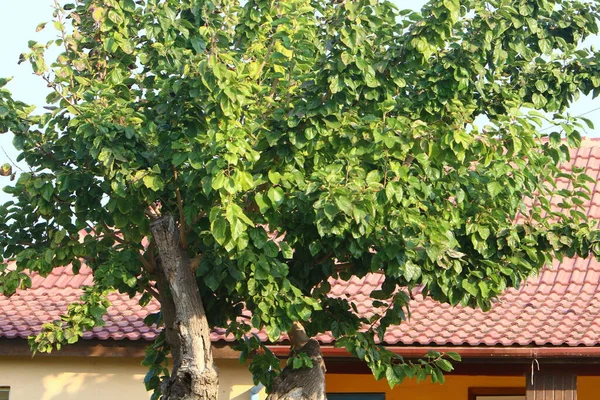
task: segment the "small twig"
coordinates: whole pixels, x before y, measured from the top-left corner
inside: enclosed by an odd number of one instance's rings
[[[53,82],[46,76],[42,75],[42,79],[47,82],[47,86],[51,88],[65,101],[70,105],[77,114],[82,114],[81,110],[80,110],[76,104],[75,104],[65,96],[64,96],[60,90],[58,90],[57,85]]]
[[[66,54],[68,55],[70,51],[67,44],[67,37],[64,25],[64,9],[60,5],[58,0],[54,0],[54,6],[56,11],[57,19],[61,26],[60,36],[61,36],[63,46]],[[74,76],[71,74],[69,78],[70,82],[70,86],[72,89],[75,85],[74,80]]]
[[[190,262],[190,267],[192,271],[193,272],[195,273],[200,263],[205,256],[205,254],[201,254],[193,258]]]
[[[56,12],[56,16],[58,20],[62,27],[61,32],[61,38],[64,42],[62,43],[66,53],[68,54],[69,50],[65,39],[66,37],[64,26],[63,14],[62,9],[58,1],[54,0],[54,7]]]
[[[155,299],[160,300],[159,297],[159,293],[153,288],[148,284],[144,285],[142,285],[140,284],[139,286],[144,289],[154,297]],[[139,285],[139,282],[138,283]]]
[[[315,262],[313,265],[314,266],[318,265],[329,259],[333,256],[333,252],[329,252]]]
[[[262,83],[263,79],[260,79],[260,75],[262,74],[262,71],[266,65],[268,58],[270,57],[274,47],[275,41],[277,39],[272,39],[272,40],[268,48],[262,63],[261,64],[257,72],[257,78],[259,78],[259,85]]]
[[[157,217],[148,207],[144,212],[146,216],[152,220],[158,219],[157,218]]]
[[[154,268],[146,259],[142,254],[138,254],[138,258],[142,264],[144,268],[147,272],[152,274],[154,272]]]
[[[17,165],[10,157],[5,150],[3,146],[0,146],[4,154],[8,159],[13,166],[19,169],[19,170],[24,172],[24,170]]]
[[[110,228],[106,223],[107,222],[102,221],[102,224],[107,234],[108,234],[116,241],[121,244],[125,244],[128,242],[122,238],[119,237],[117,232]]]
[[[159,293],[154,289],[150,286],[148,284],[145,288],[156,300],[160,300],[159,295]]]
[[[372,331],[374,327],[374,325],[380,321],[387,313],[393,305],[393,298],[395,297],[394,295],[383,313],[379,313],[377,318],[373,321],[367,330],[368,331]]]
[[[353,265],[351,262],[346,262],[344,263],[338,263],[334,264],[335,270],[337,272],[339,272],[343,270],[347,267],[349,267]]]
[[[408,155],[404,161],[403,162],[403,166],[408,166],[414,161],[414,157],[412,155]]]
[[[155,240],[152,238],[144,254],[138,254],[145,270],[152,275],[156,269],[156,265],[154,255]]]
[[[91,231],[95,236],[99,236],[97,232],[95,227],[93,227],[89,221],[86,221],[87,226],[88,226]]]
[[[143,284],[138,278],[137,284],[137,288],[143,290],[147,291],[151,296],[160,301],[159,298],[159,294],[149,283]]]
[[[161,215],[160,210],[160,206],[156,206],[153,204],[149,204],[148,207],[150,208],[152,217],[155,219],[159,218]]]
[[[184,250],[188,248],[188,244],[186,232],[184,211],[183,210],[183,204],[181,194],[179,188],[177,184],[177,176],[178,178],[177,170],[173,166],[173,170],[175,185],[175,191],[177,200],[177,204],[179,212],[179,217],[180,221],[179,226],[181,246]]]

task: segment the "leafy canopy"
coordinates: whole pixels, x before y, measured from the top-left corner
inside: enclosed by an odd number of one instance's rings
[[[2,270],[0,292],[8,294],[30,283],[24,270],[48,274],[53,268],[71,264],[77,272],[83,262],[93,270],[95,284],[80,304],[72,305],[62,321],[47,327],[31,344],[41,352],[79,338],[84,330],[100,324],[107,305],[104,293],[115,289],[131,295],[142,293],[141,304],[150,300],[153,278],[144,254],[151,221],[161,215],[176,215],[182,232],[182,244],[195,261],[197,281],[212,327],[227,327],[240,341],[243,357],[263,344],[248,333],[251,327],[265,330],[274,341],[296,321],[303,321],[310,335],[330,330],[337,342],[370,365],[378,379],[385,376],[393,386],[408,375],[442,380],[441,371],[452,369],[448,361],[434,354],[422,363],[408,364],[375,344],[388,326],[404,321],[409,291],[416,287],[437,301],[487,308],[507,287],[515,287],[553,257],[600,254],[599,237],[580,208],[589,195],[588,177],[579,170],[561,174],[558,165],[569,160],[569,148],[580,145],[580,123],[563,112],[580,93],[599,92],[598,54],[579,45],[587,36],[598,33],[598,8],[595,2],[536,0],[433,0],[420,12],[399,11],[390,2],[373,0],[247,0],[83,0],[56,8],[53,26],[60,38],[45,44],[32,41],[23,57],[53,91],[46,100],[53,110],[38,115],[0,88],[0,130],[15,132],[14,143],[31,169],[5,190],[15,199],[0,207],[0,246],[4,260],[16,260],[16,267]],[[370,273],[386,274],[382,288],[372,293],[375,315],[361,315],[347,299],[328,297],[330,277],[362,277]],[[267,382],[279,365],[270,352],[253,359],[252,371]],[[571,182],[558,192],[561,210],[551,207],[548,197],[559,178]],[[45,50],[55,45],[64,49],[55,61],[44,59]],[[245,310],[251,313],[251,319],[239,318]],[[159,378],[150,375],[150,387]]]

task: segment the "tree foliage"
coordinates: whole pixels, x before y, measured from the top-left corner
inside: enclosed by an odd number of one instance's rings
[[[399,11],[391,3],[374,0],[325,1],[321,0],[83,0],[55,8],[53,27],[59,39],[44,44],[31,41],[22,57],[53,90],[46,100],[53,109],[38,115],[0,88],[0,130],[15,133],[14,143],[31,169],[5,190],[15,199],[0,207],[0,246],[4,260],[16,260],[16,269],[5,269],[0,277],[0,293],[9,294],[29,284],[25,270],[48,274],[53,268],[72,264],[76,272],[83,262],[92,269],[95,283],[80,304],[72,306],[61,322],[48,327],[31,344],[41,352],[78,339],[84,330],[100,324],[107,305],[104,292],[115,289],[133,296],[139,292],[144,305],[155,291],[156,250],[152,243],[151,222],[169,215],[177,219],[182,247],[190,255],[210,327],[225,327],[238,339],[243,358],[264,345],[248,332],[263,328],[273,342],[300,320],[311,334],[330,331],[341,346],[368,363],[377,378],[386,377],[392,386],[408,375],[443,380],[441,372],[452,368],[447,359],[435,354],[421,363],[407,363],[377,345],[387,327],[404,321],[410,290],[417,287],[437,301],[489,309],[492,300],[509,287],[516,287],[554,257],[600,254],[600,238],[580,207],[589,196],[588,177],[579,169],[561,173],[558,165],[569,161],[569,148],[580,145],[582,122],[564,111],[582,93],[599,92],[598,54],[580,44],[599,29],[597,2],[537,0],[432,0],[421,12]],[[377,312],[372,316],[361,315],[347,299],[328,297],[330,277],[362,277],[370,273],[386,274],[381,289],[371,293]],[[267,384],[278,369],[278,360],[267,350],[252,359],[251,370]],[[55,61],[45,60],[44,51],[55,45],[64,49]],[[158,375],[165,370],[151,351],[147,361]],[[562,199],[559,210],[547,200],[552,192]],[[158,387],[158,376],[150,375],[149,386]],[[558,178],[570,183],[556,192]]]

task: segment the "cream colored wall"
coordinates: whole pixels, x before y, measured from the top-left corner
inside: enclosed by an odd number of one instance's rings
[[[120,358],[73,357],[0,357],[0,386],[10,386],[10,400],[101,400],[112,399],[145,400],[149,399],[149,393],[145,391],[143,380],[147,369],[140,365],[141,359]],[[252,380],[247,368],[234,360],[219,360],[217,364],[220,370],[220,400],[249,400]]]
[[[25,357],[12,358],[8,357],[0,357],[0,386],[10,386],[10,400],[73,400],[77,399],[98,400],[110,398],[115,399],[123,399],[140,400],[150,398],[145,390],[143,383],[145,368],[141,366],[140,359],[80,357],[37,357],[33,358]]]
[[[251,395],[250,390],[254,385],[253,384],[252,377],[246,365],[240,365],[237,360],[217,360],[217,365],[219,369],[219,377],[220,381],[219,390],[219,400],[250,400]],[[266,396],[264,389],[259,394],[260,400],[264,400]]]

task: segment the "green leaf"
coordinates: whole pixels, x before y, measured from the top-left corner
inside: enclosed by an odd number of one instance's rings
[[[485,281],[479,281],[478,286],[480,290],[481,296],[484,298],[488,298],[489,296],[490,291],[488,285]]]
[[[545,81],[541,80],[537,80],[535,84],[535,86],[539,91],[543,93],[547,91],[548,89],[548,85]]]
[[[456,19],[458,15],[460,7],[460,3],[459,0],[443,0],[443,3],[445,7],[449,10],[451,14],[455,16],[454,19]]]
[[[206,43],[202,37],[198,36],[193,36],[195,37],[190,38],[190,42],[195,51],[200,54],[204,52],[206,48]]]
[[[269,180],[272,184],[277,185],[278,185],[281,179],[281,174],[275,171],[269,171],[268,174]]]
[[[43,199],[44,198],[46,201],[50,201],[54,192],[54,188],[52,184],[51,183],[47,183],[43,185],[40,192]]]
[[[255,201],[258,206],[261,213],[265,213],[270,207],[270,204],[267,203],[265,198],[262,193],[257,193],[255,196]]]
[[[454,368],[452,364],[447,360],[441,358],[437,360],[436,359],[435,363],[437,367],[444,371],[449,372],[453,370]]]
[[[223,187],[225,182],[226,178],[223,172],[224,171],[219,171],[216,176],[212,178],[211,186],[213,190],[217,190]]]
[[[394,369],[392,365],[388,365],[385,371],[385,376],[391,388],[395,387],[399,382],[399,380]]]
[[[268,191],[268,197],[271,201],[271,202],[275,207],[276,208],[282,204],[284,200],[284,192],[282,188],[280,187],[271,187]]]
[[[368,173],[366,177],[366,182],[369,184],[379,184],[382,179],[381,173],[377,170],[373,170]]]
[[[216,241],[221,245],[222,245],[226,242],[227,223],[225,219],[221,217],[217,217],[213,222],[211,228],[212,234]]]
[[[466,279],[463,279],[462,282],[462,288],[468,293],[473,296],[477,296],[478,294],[479,293],[477,288],[476,285],[470,282]]]
[[[98,23],[101,23],[103,20],[106,14],[106,10],[104,8],[100,7],[97,7],[93,10],[92,15],[93,19]]]
[[[335,198],[335,202],[338,208],[347,215],[352,217],[353,213],[353,205],[349,198],[348,198],[344,196],[339,196]]]
[[[134,11],[135,9],[135,5],[134,0],[123,0],[123,4],[122,6],[125,11]]]
[[[284,258],[288,259],[292,259],[293,257],[293,250],[285,241],[281,241],[283,242],[280,242],[280,248]]]
[[[544,96],[537,93],[534,93],[532,96],[532,100],[534,105],[537,109],[541,109],[545,106],[547,102],[545,97]]]
[[[500,183],[496,181],[492,181],[487,184],[487,190],[491,197],[494,198],[503,191],[503,187]]]
[[[164,183],[161,176],[155,175],[145,175],[143,178],[143,182],[146,187],[154,191],[159,191],[164,189]]]
[[[118,25],[122,24],[124,21],[123,17],[117,12],[113,10],[109,10],[108,14],[108,18],[113,22]]]
[[[404,276],[405,278],[408,282],[416,280],[421,274],[421,270],[419,266],[409,261],[405,263],[404,268]]]
[[[54,242],[57,243],[61,243],[64,238],[65,238],[67,233],[66,230],[60,230],[56,232],[54,236]]]

